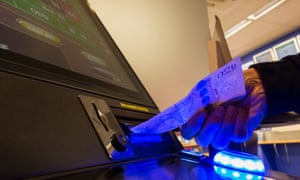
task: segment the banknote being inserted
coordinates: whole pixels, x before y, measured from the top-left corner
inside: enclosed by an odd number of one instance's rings
[[[246,95],[243,75],[241,65],[240,59],[238,58],[233,60],[219,69],[198,82],[189,93],[188,95],[173,105],[168,108],[147,121],[140,124],[130,129],[134,133],[163,133],[175,129],[184,124],[198,111],[212,105],[225,103],[229,101],[237,100]]]

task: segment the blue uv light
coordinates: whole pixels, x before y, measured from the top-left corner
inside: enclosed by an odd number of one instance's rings
[[[262,175],[265,173],[265,168],[263,163],[257,156],[250,154],[240,152],[220,151],[213,157],[214,165],[226,168],[226,169],[239,170],[235,172],[240,171]],[[234,177],[238,177],[238,174],[233,172],[230,174]],[[222,173],[222,171],[221,170],[221,174],[228,174],[226,173]]]
[[[162,142],[162,136],[159,134],[154,134],[138,133],[132,133],[129,138],[130,143],[133,144],[138,144],[153,143],[157,143]]]
[[[262,176],[261,175],[253,174],[241,171],[236,170],[223,167],[219,166],[214,166],[214,171],[220,176],[227,179],[240,180],[261,180],[262,178]]]

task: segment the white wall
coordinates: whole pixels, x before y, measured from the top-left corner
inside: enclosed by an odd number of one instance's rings
[[[90,0],[91,5],[97,13],[99,17],[104,24],[123,53],[160,109],[161,111],[186,95],[196,82],[208,74],[209,70],[208,63],[207,46],[207,42],[210,36],[208,28],[208,20],[205,0],[191,0],[187,1],[181,0]]]

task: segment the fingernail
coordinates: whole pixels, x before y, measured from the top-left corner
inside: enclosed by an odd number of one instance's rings
[[[208,93],[208,89],[206,88],[205,88],[201,90],[199,94],[200,94],[201,97],[203,97]]]
[[[202,102],[205,106],[206,105],[210,103],[210,97],[208,96],[206,96],[202,98]]]
[[[206,80],[203,80],[199,81],[197,85],[197,89],[200,89],[204,87],[206,83]]]

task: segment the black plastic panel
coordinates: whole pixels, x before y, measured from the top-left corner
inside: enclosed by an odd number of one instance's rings
[[[19,177],[34,176],[40,174],[44,174],[97,165],[103,163],[107,163],[107,154],[103,152],[102,147],[78,98],[78,91],[69,89],[55,85],[0,72],[0,78],[1,83],[0,88],[0,103],[1,111],[0,142],[1,146],[0,151],[1,162],[6,162],[1,165],[0,172],[2,178],[9,177]]]

